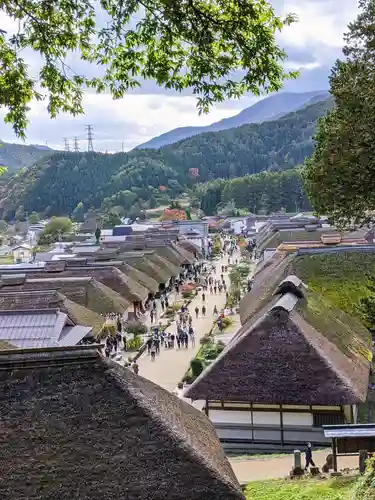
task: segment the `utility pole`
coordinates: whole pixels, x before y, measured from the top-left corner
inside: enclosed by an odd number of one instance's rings
[[[78,137],[75,137],[74,140],[74,152],[77,152],[75,153],[79,152],[79,142]]]
[[[70,147],[69,140],[68,138],[64,138],[64,149],[67,153],[68,152],[70,151]]]
[[[93,126],[91,125],[86,125],[87,136],[88,146],[88,152],[92,152],[94,151],[93,142]]]
[[[124,152],[124,142],[122,142],[121,149],[122,152]]]

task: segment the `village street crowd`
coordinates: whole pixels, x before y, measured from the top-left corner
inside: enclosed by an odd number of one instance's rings
[[[216,319],[218,328],[222,329],[223,312],[210,300],[210,310],[208,310],[207,297],[225,293],[228,298],[228,290],[229,284],[226,279],[229,265],[237,263],[233,256],[238,247],[233,239],[222,240],[222,253],[220,257],[227,256],[228,265],[222,265],[217,269],[214,261],[202,262],[190,266],[184,277],[176,281],[160,294],[160,298],[151,300],[146,303],[147,312],[144,316],[148,315],[147,322],[150,332],[145,338],[144,355],[149,357],[151,362],[155,362],[163,350],[180,350],[195,346],[196,337],[194,322],[200,317],[211,315]],[[200,297],[200,305],[195,299],[192,307],[186,299],[182,304],[179,310],[175,312],[175,317],[171,325],[166,332],[160,323],[160,316],[172,305],[171,297],[180,298],[184,283],[193,283],[195,287],[194,293],[196,297]],[[110,335],[105,340],[105,355],[114,357],[120,353],[121,348],[127,350],[127,338],[123,320],[120,315],[110,315],[109,320],[116,325],[116,336]],[[134,372],[138,374],[139,364],[135,361],[131,366]]]

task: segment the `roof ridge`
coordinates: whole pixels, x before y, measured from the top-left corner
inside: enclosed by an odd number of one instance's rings
[[[0,351],[0,370],[5,370],[10,368],[15,369],[19,369],[40,366],[71,364],[77,362],[82,363],[82,361],[91,362],[97,360],[99,355],[98,350],[102,345],[98,344],[96,345],[86,345],[62,347],[28,348],[20,348],[8,349],[4,351]]]

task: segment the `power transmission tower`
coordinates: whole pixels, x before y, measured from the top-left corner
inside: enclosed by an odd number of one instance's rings
[[[78,137],[75,137],[74,140],[74,152],[79,152],[79,142]]]
[[[87,133],[88,149],[89,152],[93,152],[94,151],[93,142],[93,126],[91,125],[87,125],[86,128]]]
[[[68,152],[70,151],[70,147],[69,140],[68,138],[64,138],[64,150]]]

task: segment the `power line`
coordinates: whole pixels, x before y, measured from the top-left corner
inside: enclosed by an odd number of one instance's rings
[[[68,152],[70,151],[70,147],[69,140],[68,138],[64,138],[64,150]]]
[[[89,152],[93,152],[94,151],[93,142],[93,126],[91,125],[87,125],[85,129],[87,132],[88,150]]]
[[[74,152],[79,152],[79,141],[78,137],[75,137],[74,140]]]

